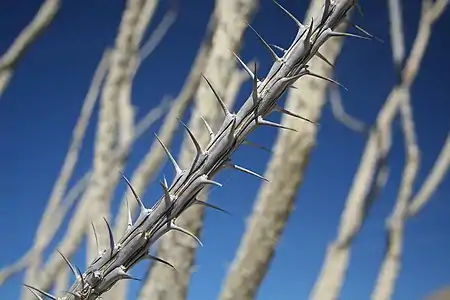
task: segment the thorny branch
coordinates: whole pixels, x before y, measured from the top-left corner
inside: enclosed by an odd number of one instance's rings
[[[177,217],[196,201],[196,195],[206,186],[221,184],[211,180],[221,169],[229,165],[232,154],[244,141],[247,136],[260,125],[282,128],[279,124],[264,119],[276,106],[276,102],[289,86],[303,76],[311,76],[330,81],[331,80],[311,72],[308,68],[307,62],[316,54],[318,50],[329,38],[355,35],[338,32],[334,30],[345,18],[347,13],[355,4],[355,0],[325,1],[321,14],[308,25],[303,25],[289,13],[287,13],[299,27],[296,37],[283,56],[279,57],[259,35],[260,40],[272,56],[274,63],[264,80],[260,81],[255,73],[249,72],[253,85],[252,93],[237,113],[231,113],[217,94],[211,84],[210,87],[222,109],[224,116],[224,121],[217,132],[213,132],[209,145],[205,148],[201,148],[191,130],[182,123],[192,140],[197,152],[195,158],[188,169],[181,169],[165,145],[161,143],[175,170],[176,174],[171,184],[163,180],[160,184],[164,194],[151,209],[147,208],[136,193],[134,197],[140,208],[140,213],[135,222],[130,224],[121,238],[115,241],[108,224],[109,238],[109,246],[94,259],[83,274],[67,260],[69,266],[75,275],[76,281],[63,297],[48,296],[52,299],[61,299],[94,300],[112,287],[117,281],[125,279],[134,279],[126,272],[141,260],[149,258],[149,247],[168,231],[176,231],[190,235],[200,243],[197,238],[176,224]],[[33,292],[47,294],[43,291],[28,286]],[[253,174],[244,168],[239,170]]]

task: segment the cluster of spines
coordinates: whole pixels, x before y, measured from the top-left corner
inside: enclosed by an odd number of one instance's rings
[[[304,25],[282,6],[274,0],[272,0],[298,27],[297,35],[289,48],[285,49],[275,45],[268,44],[254,28],[247,24],[268,51],[274,62],[267,76],[262,80],[258,79],[256,65],[253,71],[245,65],[237,54],[233,54],[252,79],[252,92],[248,99],[237,113],[232,113],[206,77],[202,75],[217,100],[224,115],[224,121],[216,134],[203,117],[204,128],[209,132],[210,140],[206,147],[202,148],[195,136],[185,123],[179,120],[191,139],[196,150],[196,154],[190,167],[186,171],[180,167],[168,149],[156,134],[154,134],[175,169],[175,178],[170,186],[165,178],[160,183],[163,195],[152,208],[146,208],[144,204],[125,175],[121,174],[138,204],[140,211],[134,224],[128,204],[128,226],[122,238],[116,242],[108,221],[104,219],[109,235],[109,247],[103,251],[98,251],[98,255],[83,274],[64,255],[60,253],[74,275],[76,280],[65,296],[59,298],[32,286],[25,285],[39,300],[43,300],[42,296],[55,300],[65,300],[72,296],[76,300],[90,300],[95,299],[108,290],[119,280],[128,279],[136,279],[126,272],[141,260],[149,259],[165,264],[175,269],[171,263],[150,254],[150,246],[163,235],[172,230],[191,236],[202,247],[201,241],[193,234],[175,223],[177,217],[191,205],[202,205],[225,212],[222,208],[200,201],[196,197],[205,185],[222,185],[210,179],[223,168],[231,168],[267,180],[262,176],[241,166],[234,164],[230,158],[231,154],[242,144],[255,145],[244,138],[260,124],[290,130],[296,130],[264,119],[271,112],[276,111],[313,123],[309,120],[276,104],[281,95],[298,79],[303,76],[312,76],[342,86],[334,80],[309,71],[307,63],[314,55],[332,67],[332,63],[318,51],[320,47],[329,37],[354,37],[369,39],[374,37],[358,26],[352,25],[366,36],[360,36],[348,33],[337,32],[333,29],[341,22],[346,22],[345,17],[348,11],[356,4],[356,0],[326,0],[318,24],[312,20],[309,26]],[[273,48],[282,52],[283,56],[279,57]],[[94,234],[97,240],[96,229],[92,223]]]

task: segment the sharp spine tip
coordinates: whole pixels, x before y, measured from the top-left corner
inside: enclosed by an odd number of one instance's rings
[[[268,50],[274,61],[278,62],[282,62],[282,58],[278,57],[278,56],[275,52],[270,46],[255,29],[247,22],[245,22],[248,27],[255,33],[258,38],[263,44],[267,50]]]
[[[305,26],[292,14],[280,4],[277,1],[273,0],[271,1],[278,6],[281,10],[291,18],[291,20],[293,20],[299,28],[304,28]]]
[[[34,290],[36,292],[38,292],[47,297],[53,300],[57,300],[57,298],[49,293],[46,292],[42,290],[31,286],[26,284],[22,284],[25,286],[29,289]],[[36,293],[32,293],[35,294],[36,296]],[[42,297],[41,298],[42,300]]]
[[[254,176],[267,182],[270,181],[264,177],[263,176],[258,174],[255,172],[243,167],[232,163],[233,162],[228,162],[227,164],[228,166],[237,170],[248,174]]]
[[[226,210],[212,204],[196,199],[195,199],[193,204],[202,205],[206,207],[207,207],[220,211],[229,215],[231,215],[231,213],[227,211]]]
[[[278,123],[273,122],[269,121],[263,119],[262,116],[259,116],[257,121],[258,123],[258,124],[270,126],[283,129],[289,130],[297,132],[297,130],[293,128],[287,127]]]
[[[154,135],[162,147],[172,164],[175,169],[177,175],[179,176],[183,174],[183,172],[181,168],[179,166],[175,159],[170,152],[163,142],[161,140],[157,134],[155,133]]]
[[[177,225],[176,225],[174,221],[171,221],[170,224],[170,229],[181,232],[191,237],[196,240],[197,243],[202,247],[203,247],[203,244],[198,237],[197,237],[192,233],[185,229]]]
[[[220,96],[212,85],[210,81],[202,74],[201,75],[208,85],[211,90],[215,96],[218,102],[222,109],[225,116],[227,116],[231,115],[231,113],[226,106],[226,105]]]

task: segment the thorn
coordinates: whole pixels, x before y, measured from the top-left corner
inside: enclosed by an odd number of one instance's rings
[[[54,296],[42,290],[31,286],[26,284],[23,285],[25,286],[29,289],[31,289],[35,291],[36,292],[38,292],[47,297],[53,300],[57,300],[58,299]],[[35,294],[34,292],[33,294]],[[42,300],[42,297],[41,298]]]
[[[198,237],[197,237],[193,234],[187,230],[181,227],[180,227],[173,222],[175,221],[171,221],[170,226],[171,229],[177,231],[181,232],[191,237],[196,240],[198,244],[202,247],[203,247],[203,243],[200,241]]]
[[[350,25],[361,32],[374,39],[382,43],[383,43],[385,42],[381,39],[371,34],[358,25],[350,23]]]
[[[130,209],[128,197],[127,197],[125,193],[126,204],[127,204],[128,217],[128,221],[127,225],[128,229],[131,228],[133,224],[132,223],[131,209]]]
[[[146,258],[162,263],[168,266],[169,266],[175,270],[177,269],[170,263],[158,257],[148,254],[147,254]]]
[[[371,38],[354,34],[343,32],[330,31],[330,33],[329,33],[331,37],[351,37],[363,39],[367,40],[371,40]]]
[[[299,115],[288,110],[284,108],[279,106],[275,106],[274,110],[284,114],[289,115],[293,117],[295,117],[313,124],[315,125],[319,125],[318,123],[306,118]]]
[[[245,22],[246,25],[255,33],[258,38],[263,44],[269,52],[272,57],[274,61],[278,61],[280,62],[283,60],[279,57],[278,57],[274,50],[269,46],[269,45],[262,37],[249,23]]]
[[[82,284],[82,288],[84,288],[84,282],[82,276],[81,271],[72,264],[57,248],[56,250],[64,260],[71,270],[76,279],[76,280],[80,280]]]
[[[269,182],[269,180],[253,171],[247,169],[241,166],[234,164],[230,162],[227,165],[230,167],[242,172],[247,173],[247,174],[252,175],[267,182]]]
[[[289,130],[297,132],[297,130],[289,127],[287,127],[277,123],[269,121],[263,119],[262,116],[259,116],[258,119],[258,124],[270,126],[283,129]]]
[[[215,136],[215,135],[210,125],[209,125],[204,117],[201,117],[202,120],[209,134],[210,138],[210,143],[214,140]]]
[[[335,68],[335,65],[328,60],[325,56],[318,51],[316,53],[317,57],[323,61],[330,66],[330,67]]]
[[[137,278],[136,278],[125,272],[125,271],[122,266],[118,271],[118,275],[119,275],[121,279],[125,279],[132,280],[141,281],[141,279]]]
[[[208,79],[202,74],[201,75],[207,83],[210,88],[214,94],[220,105],[225,115],[226,116],[231,115],[231,113],[226,106],[226,105],[222,99],[218,94]]]
[[[166,178],[164,174],[163,177],[163,181],[164,185],[168,190],[168,183]]]
[[[269,44],[269,45],[282,52],[283,52],[283,54],[287,52],[287,50],[281,47],[274,44]]]
[[[193,203],[193,204],[202,205],[216,210],[220,211],[229,215],[232,215],[229,212],[219,207],[197,199],[195,199]]]
[[[115,246],[113,234],[110,226],[108,222],[104,216],[103,219],[105,222],[107,227],[109,238],[109,257],[112,257],[113,251]]]
[[[270,149],[255,143],[247,140],[244,140],[242,143],[242,144],[253,147],[258,148],[262,150],[266,151],[270,153],[272,153],[274,152]]]
[[[215,185],[221,187],[223,187],[221,186],[223,185],[218,182],[217,182],[209,179],[208,180],[206,175],[203,175],[199,178],[201,179],[201,183],[206,184],[210,184]]]
[[[308,72],[307,74],[314,77],[325,80],[329,82],[333,83],[343,88],[347,91],[349,90],[344,86],[338,82],[330,78],[317,74],[313,73],[308,70]]]
[[[127,177],[120,171],[122,177],[128,186],[132,193],[134,197],[138,203],[141,212],[144,212],[148,210],[145,206],[144,204],[138,195],[136,191],[135,191]]]
[[[171,206],[172,202],[172,197],[171,197],[169,192],[167,188],[162,181],[161,183],[160,181],[160,184],[162,187],[164,194],[164,201],[165,203],[167,208],[169,208]]]
[[[249,68],[241,59],[236,53],[230,50],[233,54],[240,64],[252,79],[256,76],[255,75]]]
[[[32,294],[33,292],[33,294],[36,298],[40,300],[44,300],[39,294],[29,287],[25,285]]]
[[[272,0],[278,7],[292,19],[299,28],[304,28],[305,26],[292,14],[280,4],[277,1],[273,0]]]
[[[183,172],[174,158],[171,154],[170,152],[164,144],[160,139],[156,133],[154,134],[160,144],[163,148],[163,149],[170,160],[175,169],[177,175],[181,175]]]
[[[100,251],[98,238],[96,230],[93,222],[92,221],[91,219],[91,226],[92,226],[95,239],[96,243],[96,247],[98,255],[100,255],[103,253]]]
[[[178,120],[186,130],[192,141],[193,142],[196,149],[197,154],[197,158],[198,160],[198,156],[204,152],[201,147],[198,141],[192,132],[186,124],[179,119],[177,118]]]

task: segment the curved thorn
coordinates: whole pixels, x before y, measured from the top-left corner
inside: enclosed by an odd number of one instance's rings
[[[274,110],[284,114],[289,115],[293,117],[298,118],[302,120],[306,121],[315,125],[319,125],[320,124],[307,118],[301,116],[288,110],[284,108],[279,106],[275,106]]]
[[[82,272],[81,271],[77,266],[76,268],[78,275],[79,273],[79,278],[82,290],[83,288],[84,290],[85,284],[85,283]]]
[[[222,99],[216,91],[208,79],[202,74],[201,75],[204,79],[208,85],[211,90],[214,94],[219,103],[219,104],[225,115],[225,116],[232,115],[226,106],[226,105]]]
[[[96,243],[96,247],[98,255],[101,255],[102,252],[100,251],[98,238],[97,233],[93,222],[91,219],[91,224],[93,231]]]
[[[119,171],[122,177],[128,186],[132,193],[134,197],[138,203],[139,206],[141,211],[142,212],[146,210],[145,206],[138,195],[136,191],[135,191],[127,177],[120,171]]]
[[[280,4],[277,1],[273,0],[272,0],[274,3],[275,4],[285,13],[294,21],[299,28],[301,28],[305,27],[297,18],[286,9]]]
[[[36,298],[40,300],[44,300],[39,294],[29,287],[25,285],[32,294],[33,292],[33,294]]]
[[[156,138],[160,144],[171,162],[175,169],[177,175],[181,175],[183,173],[182,169],[181,169],[176,161],[168,149],[160,139],[156,133],[154,134]]]
[[[332,79],[325,76],[324,76],[308,71],[308,75],[321,79],[322,79],[335,84],[343,88],[347,91],[349,90],[344,86],[338,82]]]
[[[114,240],[113,234],[110,226],[108,222],[104,216],[103,219],[105,222],[107,227],[109,239],[109,257],[111,257],[112,256],[115,245]]]
[[[259,116],[258,119],[258,124],[270,126],[283,129],[289,130],[297,132],[297,130],[293,128],[287,127],[278,123],[273,122],[269,121],[263,119],[262,116]]]
[[[170,224],[170,228],[173,230],[181,232],[191,237],[196,240],[198,244],[202,247],[203,247],[203,244],[198,237],[197,237],[192,233],[185,229],[177,225],[172,221]]]
[[[241,59],[236,53],[230,50],[235,57],[238,61],[240,64],[252,79],[255,75],[253,73],[249,68]]]
[[[268,50],[274,61],[281,61],[281,59],[269,45],[255,29],[247,22],[244,23],[255,33],[258,38],[263,44],[267,50]]]
[[[42,290],[31,286],[26,284],[22,284],[25,286],[29,289],[31,289],[42,294],[43,295],[53,300],[57,300],[57,298],[49,293],[46,292]]]
[[[335,68],[335,65],[330,62],[325,56],[318,51],[316,53],[317,57],[323,61],[330,66],[330,67]]]
[[[214,139],[215,135],[211,127],[207,122],[205,118],[202,115],[201,118],[208,132],[210,137],[210,141],[212,141]]]
[[[177,269],[170,263],[158,257],[154,256],[150,254],[146,254],[148,255],[146,256],[148,259],[156,261],[164,264],[174,269],[175,270]]]
[[[193,204],[202,205],[206,207],[214,209],[220,211],[229,215],[231,215],[231,213],[227,211],[226,210],[212,204],[196,199],[195,199],[193,203]]]
[[[76,279],[77,280],[78,280],[82,279],[82,275],[80,270],[75,267],[58,249],[56,249],[56,250],[64,260],[71,270]]]
[[[250,175],[254,176],[267,182],[269,182],[269,180],[261,175],[260,175],[255,172],[238,165],[234,164],[230,162],[227,165],[230,167],[242,172],[246,173]]]
[[[371,34],[358,25],[350,23],[350,25],[359,31],[365,34],[371,38],[372,38],[382,43],[383,43],[385,42],[381,39]]]
[[[196,149],[197,155],[199,155],[204,152],[203,151],[199,143],[194,135],[187,125],[179,119],[177,118],[178,120],[186,130],[192,141],[193,142]]]
[[[206,178],[206,176],[202,176],[204,177],[201,177],[201,183],[206,184],[216,185],[217,186],[222,187],[222,183],[221,185],[220,183]]]
[[[278,50],[282,52],[283,52],[283,54],[287,52],[287,50],[277,45],[273,44],[268,44],[272,47],[273,47]]]

